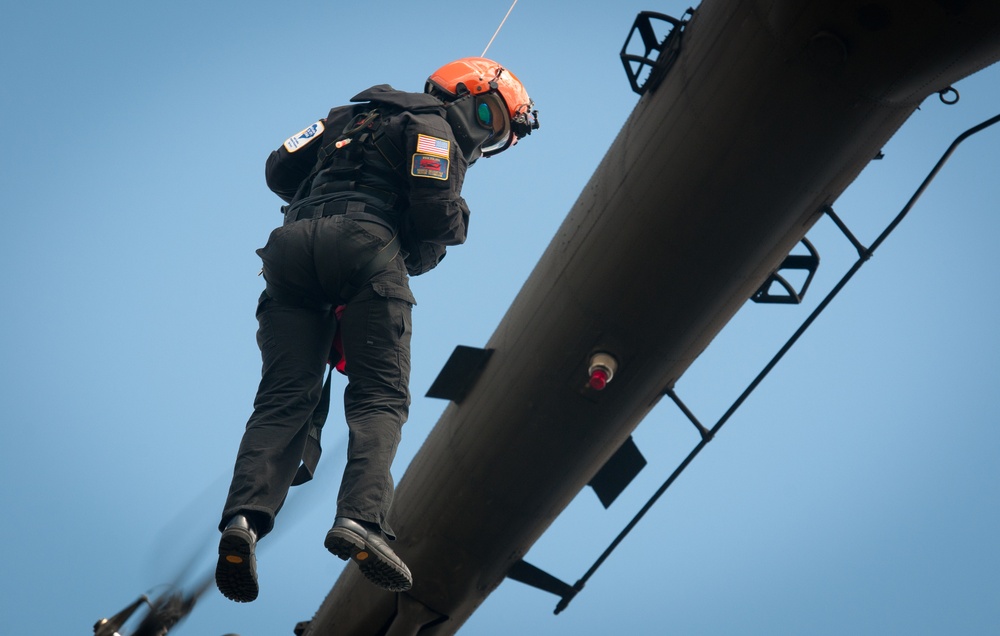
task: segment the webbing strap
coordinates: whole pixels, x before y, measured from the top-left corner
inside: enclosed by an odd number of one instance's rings
[[[332,366],[327,375],[322,391],[321,398],[310,419],[308,438],[303,452],[302,461],[290,486],[296,486],[310,481],[314,476],[322,451],[320,442],[322,429],[329,413],[331,389]]]
[[[398,233],[394,233],[389,242],[370,260],[356,272],[341,290],[341,297],[348,301],[353,297],[364,283],[387,266],[396,256],[400,250],[400,242]]]

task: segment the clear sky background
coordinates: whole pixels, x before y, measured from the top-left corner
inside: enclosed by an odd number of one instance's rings
[[[173,581],[188,586],[212,572],[219,514],[236,450],[260,375],[253,312],[262,284],[255,250],[279,222],[278,201],[263,184],[263,160],[283,140],[372,83],[419,91],[431,70],[456,57],[480,54],[509,6],[507,2],[160,2],[37,0],[6,5],[0,25],[0,178],[7,226],[0,236],[2,283],[0,355],[1,632],[20,636],[81,634],[143,593],[158,595]],[[999,127],[966,141],[909,217],[563,613],[553,617],[556,597],[508,580],[466,624],[462,634],[1000,634],[1000,462],[996,405],[998,370]],[[398,479],[445,405],[423,396],[455,345],[484,345],[636,102],[617,56],[636,13],[647,8],[679,16],[689,5],[675,0],[559,3],[521,0],[488,53],[518,73],[539,107],[542,128],[511,151],[472,168],[464,191],[473,211],[470,238],[429,275],[414,280],[413,408],[394,471]],[[176,634],[290,635],[297,621],[309,620],[345,565],[324,550],[346,444],[339,385],[325,436],[326,451],[317,481],[296,493],[259,551],[260,599],[250,605],[231,604],[212,587]],[[834,207],[866,244],[896,215],[955,135],[1000,111],[1000,70],[992,67],[957,85],[963,99],[953,107],[930,97]],[[704,423],[712,425],[856,258],[851,247],[826,219],[809,234],[824,260],[803,307],[747,305],[677,385],[677,391]],[[574,583],[697,441],[693,426],[666,400],[641,424],[634,437],[651,464],[607,512],[586,489],[531,550],[527,560]]]

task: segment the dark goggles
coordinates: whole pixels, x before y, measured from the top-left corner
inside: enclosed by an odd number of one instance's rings
[[[505,105],[499,95],[493,92],[475,96],[475,106],[476,120],[482,127],[491,131],[490,135],[482,145],[482,151],[486,154],[492,151],[502,149],[508,145],[511,135],[510,119]]]

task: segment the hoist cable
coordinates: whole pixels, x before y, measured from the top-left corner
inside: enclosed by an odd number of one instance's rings
[[[490,39],[485,49],[480,57],[485,57],[486,53],[503,26],[513,9],[517,2],[517,0],[514,0],[500,24],[493,35]]]

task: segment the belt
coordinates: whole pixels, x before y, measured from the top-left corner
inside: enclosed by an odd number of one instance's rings
[[[294,206],[285,210],[285,224],[306,219],[316,219],[331,216],[342,215],[352,219],[378,223],[395,233],[395,222],[388,215],[381,212],[376,208],[359,201],[333,201],[312,205]]]

